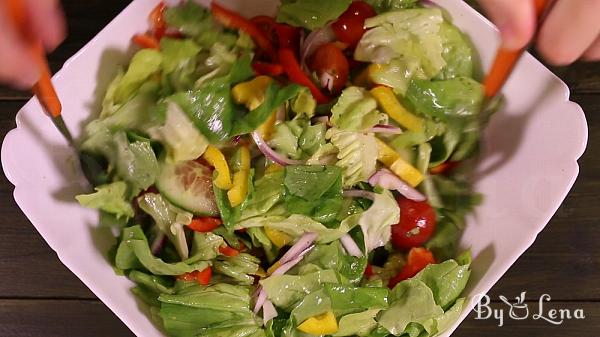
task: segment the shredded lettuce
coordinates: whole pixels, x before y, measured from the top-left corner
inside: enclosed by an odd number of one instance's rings
[[[446,62],[442,55],[444,51],[442,39],[439,33],[440,27],[444,20],[440,9],[434,8],[420,8],[389,12],[366,20],[365,27],[370,29],[364,34],[355,51],[355,58],[360,61],[382,64],[388,64],[394,60],[393,66],[399,70],[390,71],[389,76],[397,77],[391,81],[386,84],[394,83],[394,89],[400,93],[404,93],[405,85],[414,76],[430,79],[435,76],[446,66]]]
[[[474,66],[473,63],[473,53],[470,42],[466,36],[455,26],[448,22],[444,22],[440,27],[440,32],[444,49],[442,55],[447,64],[435,78],[441,80],[454,78],[457,77],[473,77]]]
[[[129,218],[133,217],[134,213],[133,209],[129,201],[126,198],[127,194],[127,183],[120,181],[100,186],[95,188],[96,192],[91,194],[83,195],[79,195],[75,197],[80,204],[86,207],[95,208],[114,215],[118,218]]]
[[[322,123],[311,125],[310,121],[304,118],[297,118],[292,120],[277,124],[272,138],[269,143],[276,151],[293,159],[302,159],[311,156],[319,150],[326,142],[325,138],[326,126]]]
[[[146,193],[136,199],[140,208],[146,213],[151,216],[159,230],[168,237],[175,247],[181,259],[184,260],[189,257],[189,251],[182,225],[186,226],[191,223],[193,216],[192,214],[175,206],[170,203],[159,194],[151,193]]]
[[[233,283],[245,285],[252,285],[255,281],[254,276],[257,272],[259,268],[260,259],[252,255],[246,253],[242,253],[236,256],[221,258],[213,262],[213,271],[217,274],[228,277],[221,282]]]
[[[284,0],[278,12],[277,21],[281,23],[285,23],[293,26],[305,28],[309,30],[313,30],[322,27],[330,21],[336,19],[349,7],[351,0],[324,1],[318,0]]]
[[[349,87],[343,90],[337,102],[333,107],[331,111],[332,115],[330,120],[333,126],[341,130],[348,131],[360,131],[367,132],[374,126],[378,124],[387,124],[387,114],[380,113],[377,109],[377,102],[366,90],[358,87]]]
[[[367,264],[366,256],[360,257],[355,257],[347,254],[338,240],[328,244],[322,244],[316,245],[294,269],[298,271],[298,274],[304,274],[320,270],[333,270],[337,272],[347,280],[351,284],[358,284],[362,278]]]
[[[376,140],[373,134],[365,134],[357,132],[342,131],[332,128],[327,131],[326,136],[337,149],[337,155],[338,161],[334,164],[343,169],[343,186],[348,188],[361,181],[365,181],[375,172],[378,152]]]
[[[196,263],[190,264],[183,262],[168,263],[152,255],[146,236],[139,225],[123,229],[122,240],[118,247],[115,259],[115,263],[116,267],[123,270],[143,268],[156,275],[179,275],[198,270],[203,270],[210,265],[207,261],[201,261]]]
[[[167,155],[167,161],[170,163],[193,160],[201,156],[209,145],[207,139],[191,124],[189,119],[183,112],[179,106],[173,103],[167,103],[166,119],[163,125],[149,129],[148,132],[154,139],[160,142],[166,147]]]
[[[391,225],[399,223],[400,211],[398,205],[391,192],[386,190],[380,194],[375,194],[375,198],[372,205],[366,211],[352,215],[342,221],[342,226],[352,228],[357,224],[361,227],[364,237],[366,249],[369,252],[388,243],[391,237]]]

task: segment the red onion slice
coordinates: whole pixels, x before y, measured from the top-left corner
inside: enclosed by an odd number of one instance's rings
[[[272,319],[278,316],[277,310],[276,309],[271,301],[268,300],[264,302],[263,307],[263,322],[265,326],[271,319]]]
[[[328,116],[318,116],[320,117],[315,117],[311,120],[315,123],[323,123],[329,125],[330,125],[330,120]]]
[[[309,232],[311,233],[305,233],[287,252],[283,255],[279,261],[280,265],[284,264],[289,261],[296,257],[312,245],[317,238],[319,236],[315,233]]]
[[[343,246],[348,253],[350,255],[356,257],[362,257],[363,255],[362,251],[360,249],[356,243],[349,234],[344,234],[340,239],[341,242]]]
[[[315,247],[312,245],[307,248],[301,252],[297,256],[290,260],[280,265],[271,275],[271,276],[278,275],[283,275],[301,261],[306,254]]]
[[[297,160],[293,160],[281,155],[272,149],[264,140],[260,134],[256,130],[251,134],[253,139],[260,151],[264,154],[266,158],[271,160],[276,163],[283,166],[290,165],[300,165],[304,162]]]
[[[425,201],[426,197],[420,192],[401,179],[396,175],[392,172],[386,169],[381,169],[371,176],[368,181],[372,186],[379,186],[389,190],[395,190],[407,198],[416,201]]]
[[[372,128],[371,128],[370,132],[376,133],[397,134],[402,134],[403,132],[401,128],[389,125],[388,125],[378,124],[380,125],[376,125]]]
[[[255,305],[253,311],[256,315],[258,313],[263,306],[266,300],[267,300],[267,296],[266,292],[262,286],[261,286],[259,291]]]
[[[375,193],[373,192],[362,190],[354,189],[356,190],[345,190],[343,191],[343,195],[344,197],[363,198],[371,200],[375,200]]]

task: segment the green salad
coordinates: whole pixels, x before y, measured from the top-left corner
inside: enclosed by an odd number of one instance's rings
[[[171,7],[161,3],[150,14],[150,29],[133,37],[137,52],[107,88],[99,117],[86,126],[81,149],[101,162],[105,172],[91,179],[96,191],[76,198],[84,206],[99,209],[101,225],[117,229],[117,244],[109,255],[116,272],[136,283],[131,291],[150,307],[151,318],[169,336],[301,337],[314,336],[436,336],[451,326],[460,316],[466,299],[460,297],[470,275],[471,253],[456,251],[466,216],[481,199],[470,189],[468,160],[476,154],[485,116],[481,113],[483,86],[473,79],[473,51],[467,38],[447,18],[442,9],[413,0],[283,0],[276,17],[260,16],[249,19],[215,2],[208,9],[188,0]]]

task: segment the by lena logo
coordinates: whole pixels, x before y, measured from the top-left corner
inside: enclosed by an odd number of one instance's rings
[[[553,325],[560,325],[566,320],[576,319],[579,320],[585,319],[585,314],[583,309],[545,309],[544,304],[551,301],[551,296],[547,294],[543,294],[537,302],[537,307],[532,306],[531,311],[528,303],[525,303],[526,296],[526,292],[522,292],[519,296],[515,297],[515,301],[511,301],[504,296],[498,296],[502,304],[502,308],[492,308],[491,298],[487,295],[479,295],[475,297],[476,305],[473,310],[476,314],[475,319],[480,320],[494,319],[498,321],[498,326],[503,327],[506,312],[508,309],[508,318],[515,320],[524,320],[530,318],[533,320],[543,320]]]

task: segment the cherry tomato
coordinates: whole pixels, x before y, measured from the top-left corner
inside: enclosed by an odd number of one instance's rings
[[[356,46],[363,35],[365,31],[364,24],[366,19],[375,16],[376,12],[370,5],[363,1],[354,1],[346,11],[332,24],[332,28],[338,40],[347,43],[352,46]]]
[[[393,288],[396,284],[402,281],[413,277],[428,265],[435,263],[435,259],[432,252],[422,247],[412,248],[408,255],[407,262],[401,270],[397,275],[390,279],[388,286],[389,288]]]
[[[420,246],[429,240],[435,230],[436,224],[436,216],[435,211],[426,201],[420,202],[414,201],[401,197],[398,201],[400,209],[400,223],[392,226],[392,242],[395,247],[399,249],[407,249]]]
[[[345,86],[348,80],[349,72],[349,64],[341,49],[332,43],[327,43],[318,48],[312,57],[311,69],[317,73],[321,86],[332,93],[336,93],[342,90]]]

